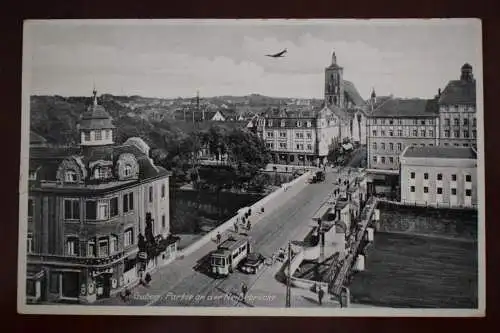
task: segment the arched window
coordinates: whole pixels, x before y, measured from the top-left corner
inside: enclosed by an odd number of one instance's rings
[[[132,166],[128,164],[127,163],[124,167],[124,174],[127,178],[128,177],[132,175]]]
[[[73,170],[67,170],[65,173],[65,181],[71,183],[75,183],[77,180],[77,175],[75,171]]]

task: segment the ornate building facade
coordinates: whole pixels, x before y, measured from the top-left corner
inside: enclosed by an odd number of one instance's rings
[[[82,117],[79,127],[81,140],[79,147],[61,149],[41,147],[30,147],[30,168],[27,243],[27,298],[28,302],[52,302],[65,301],[90,303],[100,298],[108,297],[128,285],[135,284],[144,272],[172,261],[175,255],[177,239],[169,235],[169,173],[161,167],[154,164],[149,155],[149,147],[139,138],[131,138],[121,145],[114,144],[114,128],[111,117],[98,102],[94,91],[93,103]]]

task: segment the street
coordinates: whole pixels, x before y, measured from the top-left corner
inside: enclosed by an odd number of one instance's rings
[[[194,271],[191,275],[174,285],[169,286],[163,290],[163,296],[149,305],[198,306],[228,306],[243,305],[239,296],[242,283],[248,285],[248,303],[252,297],[261,303],[272,302],[283,298],[285,290],[284,286],[277,290],[259,291],[256,295],[252,287],[262,276],[270,274],[274,277],[273,270],[275,266],[269,267],[265,266],[255,275],[249,275],[236,271],[226,278],[216,279],[208,276],[201,272]],[[249,233],[254,242],[254,250],[260,253],[269,258],[279,247],[286,247],[289,240],[301,239],[308,230],[311,223],[311,218],[320,207],[332,188],[332,183],[336,177],[333,173],[328,173],[325,182],[309,185],[289,200],[279,209],[264,217]],[[200,252],[197,257],[201,258],[208,253]],[[187,297],[175,297],[179,295],[190,295]],[[275,306],[285,306],[282,302]],[[213,244],[211,248],[215,249],[217,245]]]

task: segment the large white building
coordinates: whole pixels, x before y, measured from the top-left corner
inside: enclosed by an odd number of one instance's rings
[[[418,147],[408,146],[401,156],[401,168],[400,173],[401,187],[401,202],[426,206],[449,207],[476,207],[478,198],[477,187],[477,153],[473,148],[439,147]]]

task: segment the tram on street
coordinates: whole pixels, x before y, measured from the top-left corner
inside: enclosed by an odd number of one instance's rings
[[[212,273],[217,276],[227,276],[235,270],[240,262],[247,257],[251,250],[251,238],[247,236],[235,235],[231,235],[229,238],[220,244],[215,252],[212,253],[210,262],[211,272]]]

